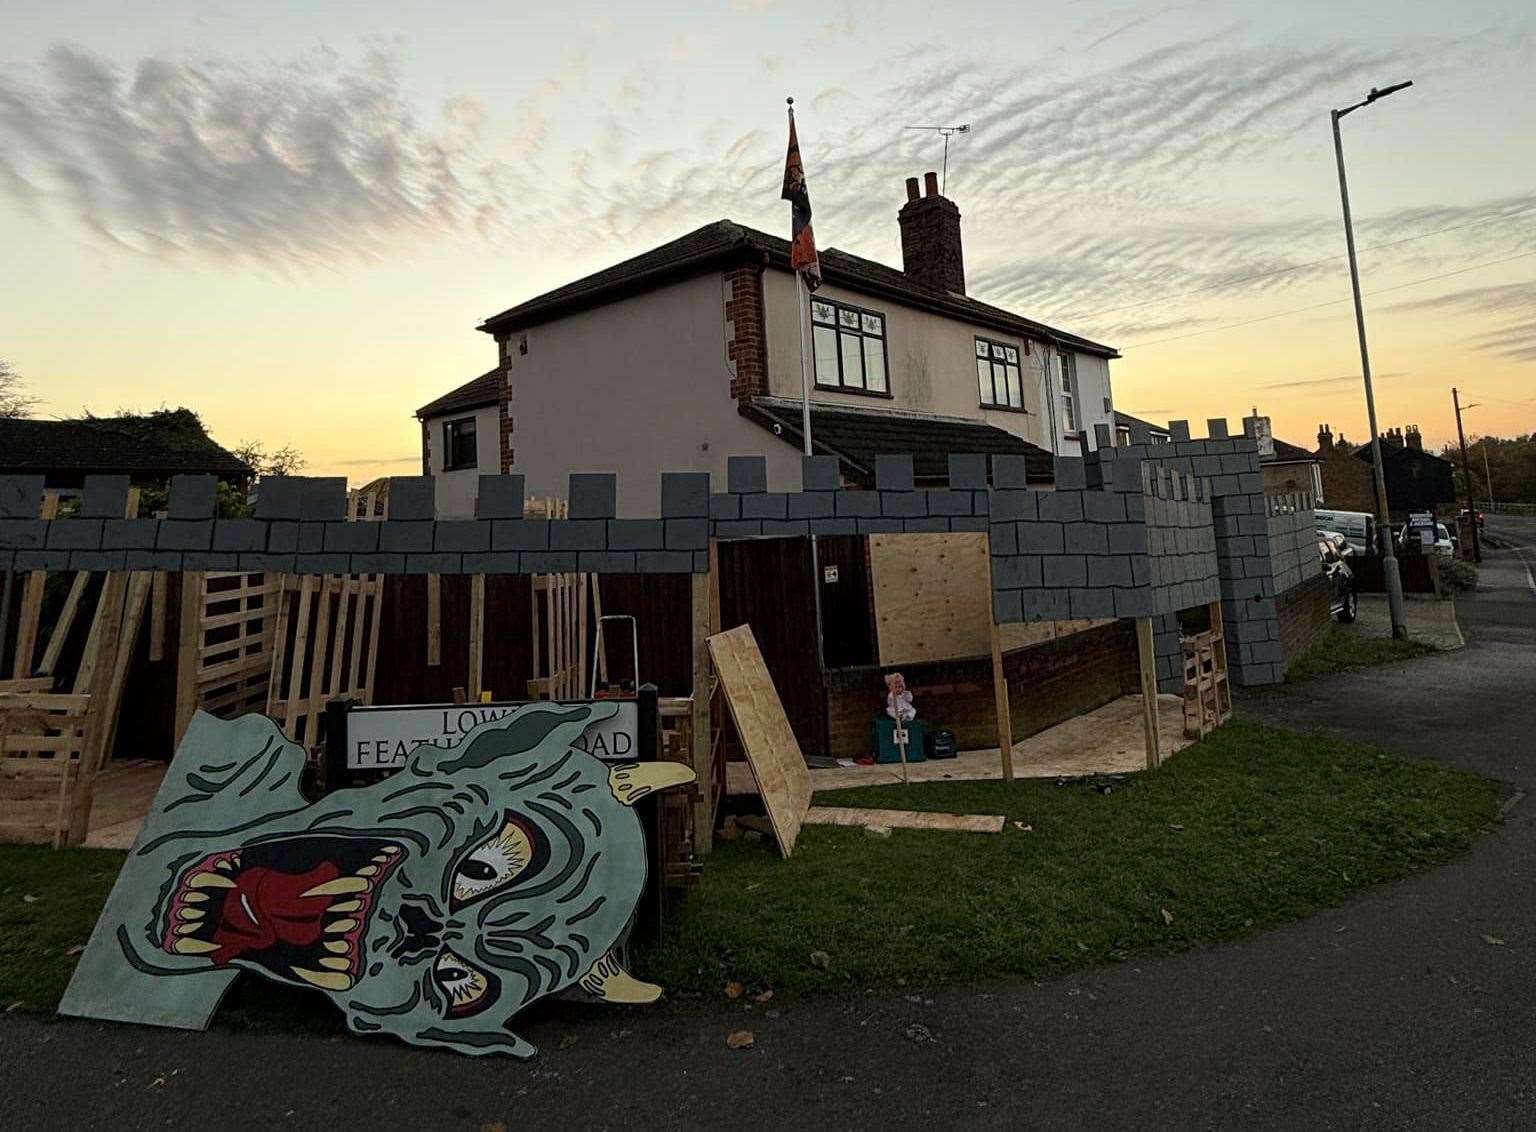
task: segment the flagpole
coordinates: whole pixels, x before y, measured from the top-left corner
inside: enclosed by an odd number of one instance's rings
[[[810,402],[810,368],[808,363],[806,333],[806,323],[809,317],[809,294],[801,271],[793,270],[796,283],[796,304],[799,333],[802,398],[802,429],[804,454],[808,456],[813,454]],[[789,124],[792,134],[794,127],[793,97],[787,99]]]

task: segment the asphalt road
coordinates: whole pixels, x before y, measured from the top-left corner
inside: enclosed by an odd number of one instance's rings
[[[359,1040],[186,1033],[16,1017],[0,1020],[0,1120],[7,1128],[204,1128],[444,1129],[605,1127],[710,1128],[1022,1127],[1498,1128],[1536,1125],[1536,803],[1513,794],[1508,819],[1460,863],[1370,891],[1343,907],[1241,944],[1031,984],[1003,983],[909,996],[898,994],[745,1008],[727,1003],[624,1012],[563,1008],[531,1020],[522,1031],[546,1051],[537,1062],[480,1061]],[[1536,601],[1518,551],[1490,554],[1481,591],[1460,604],[1466,651],[1241,698],[1242,711],[1294,727],[1314,727],[1501,777],[1516,791],[1536,791]],[[729,1051],[726,1034],[748,1027],[757,1035],[752,1050]]]

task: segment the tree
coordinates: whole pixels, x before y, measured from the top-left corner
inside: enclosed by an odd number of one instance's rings
[[[291,445],[286,445],[269,453],[260,441],[245,441],[232,449],[232,454],[252,467],[259,477],[289,475],[296,473],[306,465],[307,461],[300,451]]]
[[[32,408],[36,403],[36,398],[25,395],[21,377],[10,363],[0,359],[0,418],[23,418],[29,416]]]

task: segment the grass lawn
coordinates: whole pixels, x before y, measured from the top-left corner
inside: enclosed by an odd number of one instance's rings
[[[1414,640],[1363,636],[1334,628],[1325,638],[1291,665],[1286,672],[1286,681],[1295,682],[1329,674],[1425,656],[1437,651],[1434,647]]]
[[[720,843],[685,909],[671,918],[661,940],[640,946],[635,971],[677,992],[719,993],[729,980],[754,991],[799,992],[1042,974],[1241,936],[1334,905],[1360,888],[1449,860],[1497,816],[1497,786],[1475,776],[1391,758],[1374,749],[1234,721],[1150,775],[1129,776],[1106,796],[1081,783],[946,783],[860,789],[818,796],[829,804],[1008,814],[1010,822],[1001,836],[903,831],[878,839],[856,829],[807,826],[787,863],[767,843]],[[0,1008],[53,1010],[123,856],[115,852],[0,846]],[[336,1031],[339,1016],[317,996],[243,978],[219,1013],[219,1025]],[[829,954],[826,970],[811,965],[813,950]]]

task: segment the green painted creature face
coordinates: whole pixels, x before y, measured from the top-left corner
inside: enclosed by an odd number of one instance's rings
[[[453,750],[419,746],[398,774],[370,787],[340,791],[310,805],[296,791],[302,754],[274,733],[259,750],[235,749],[171,768],[185,780],[163,808],[171,816],[191,812],[178,829],[144,839],[134,855],[154,862],[163,880],[140,932],[119,936],[130,962],[238,969],[325,992],[342,1009],[353,1032],[391,1034],[417,1044],[442,1044],[468,1052],[533,1052],[506,1025],[528,1003],[574,984],[616,944],[633,914],[645,881],[646,857],[640,822],[608,766],[571,744],[589,724],[613,712],[612,705],[531,705],[478,729]]]

